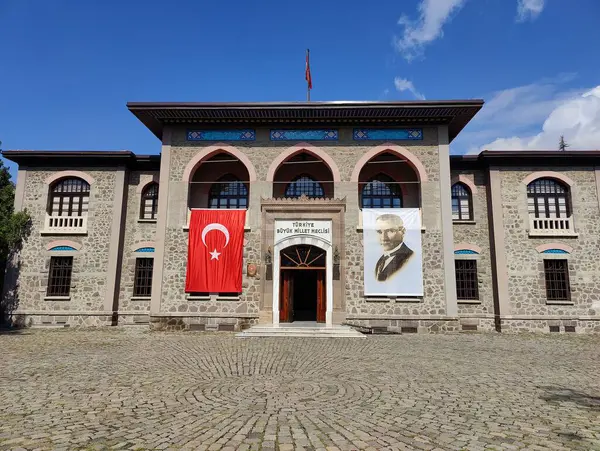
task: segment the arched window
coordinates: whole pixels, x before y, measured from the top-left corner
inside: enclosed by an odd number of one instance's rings
[[[142,192],[141,200],[141,204],[140,219],[156,219],[157,217],[159,186],[157,182],[152,182],[145,186]]]
[[[570,216],[569,190],[565,185],[553,179],[547,178],[541,178],[533,181],[527,186],[528,206],[528,212],[536,218],[566,218]]]
[[[399,185],[390,177],[384,174],[379,174],[368,181],[363,187],[361,193],[361,208],[402,208],[402,194]]]
[[[53,184],[50,188],[49,205],[48,209],[51,216],[81,216],[88,213],[90,186],[85,180],[74,177],[62,179]]]
[[[324,198],[324,190],[322,184],[307,175],[301,175],[292,180],[287,186],[285,190],[285,197],[290,198],[298,198],[304,195],[310,198]]]
[[[246,185],[234,176],[230,175],[227,175],[222,177],[215,183],[211,187],[209,193],[209,208],[230,209],[244,209],[248,208],[248,189]]]
[[[452,211],[452,220],[473,220],[472,197],[471,192],[465,184],[459,182],[452,185],[451,189]]]

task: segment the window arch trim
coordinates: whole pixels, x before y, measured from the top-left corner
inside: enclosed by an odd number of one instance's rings
[[[188,183],[190,182],[196,169],[202,162],[219,153],[226,153],[238,159],[245,167],[248,173],[249,178],[249,182],[255,182],[257,179],[256,171],[252,163],[246,155],[232,146],[221,143],[214,144],[216,145],[206,147],[192,158],[185,168],[182,178],[183,182]]]
[[[427,173],[424,166],[417,156],[416,156],[407,149],[392,143],[385,143],[385,144],[375,147],[364,154],[356,164],[351,175],[351,182],[359,182],[360,173],[364,166],[371,160],[380,154],[386,152],[394,154],[406,160],[415,172],[420,183],[423,183],[428,181]]]
[[[55,240],[50,242],[46,245],[46,250],[48,251],[52,251],[54,247],[55,248],[60,247],[68,247],[72,248],[76,251],[78,251],[82,248],[82,244],[69,240]]]
[[[271,164],[267,173],[266,181],[273,182],[276,172],[283,163],[296,155],[300,153],[305,152],[321,160],[328,168],[331,171],[333,182],[340,182],[341,180],[340,172],[338,167],[334,160],[323,150],[305,142],[304,142],[295,145],[281,152]]]
[[[95,182],[94,178],[88,174],[84,172],[80,171],[74,171],[68,170],[70,171],[61,171],[53,174],[46,178],[45,183],[49,186],[51,186],[62,179],[71,178],[78,178],[83,180],[87,182],[91,187]]]
[[[548,178],[557,180],[567,185],[570,190],[575,184],[575,182],[567,176],[561,173],[552,171],[539,171],[530,174],[523,179],[522,183],[527,187],[531,183],[536,180],[542,178]]]
[[[475,195],[477,192],[477,188],[473,181],[472,181],[467,177],[463,174],[460,174],[451,178],[451,186],[452,186],[457,183],[462,183],[468,187],[471,193],[471,195]]]

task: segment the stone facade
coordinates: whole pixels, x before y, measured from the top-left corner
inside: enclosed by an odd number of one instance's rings
[[[31,325],[149,325],[154,329],[237,330],[259,323],[277,322],[277,285],[267,261],[274,246],[274,222],[279,219],[319,219],[332,221],[332,241],[328,256],[335,252],[340,274],[331,282],[327,324],[349,324],[363,330],[397,332],[516,331],[600,332],[600,291],[598,254],[600,229],[599,170],[583,155],[579,166],[555,159],[552,163],[535,156],[528,156],[528,165],[515,166],[513,156],[499,162],[485,153],[477,157],[449,157],[450,132],[447,125],[420,126],[420,139],[390,141],[356,140],[353,125],[336,125],[337,139],[329,141],[272,141],[269,126],[253,126],[253,140],[229,142],[187,140],[188,126],[163,124],[161,158],[143,157],[128,153],[80,154],[89,165],[45,166],[10,153],[20,165],[16,207],[33,213],[32,231],[20,255],[15,320]],[[411,298],[365,296],[363,284],[363,235],[358,185],[380,171],[400,181],[405,207],[421,208],[424,296]],[[192,294],[185,293],[189,208],[207,206],[210,186],[229,172],[243,179],[249,192],[242,267],[242,292],[238,295],[218,293]],[[568,181],[576,234],[531,235],[526,181],[538,172]],[[51,181],[76,170],[91,180],[86,233],[50,233],[45,227]],[[553,258],[568,259],[571,299],[561,303],[547,302],[543,259]],[[60,299],[46,296],[50,257],[74,256],[70,296]],[[456,298],[454,259],[476,259],[478,300]],[[323,182],[328,199],[280,199],[292,177],[306,173]],[[450,205],[451,185],[462,181],[471,195],[473,216],[468,220],[452,221]],[[154,265],[151,297],[134,297],[136,258],[153,258]],[[140,219],[142,189],[153,181],[159,183],[158,212],[156,220]],[[381,154],[394,157],[394,164],[367,166]],[[563,247],[570,252],[552,255],[540,251],[542,245]],[[246,273],[250,263],[260,268],[254,277]],[[73,249],[53,248],[52,243],[68,243]],[[296,166],[290,165],[298,155],[304,155]]]
[[[600,215],[597,185],[597,173],[593,167],[571,167],[561,170],[560,174],[571,180],[570,193],[576,235],[549,236],[530,236],[530,231],[525,178],[531,174],[548,168],[532,167],[521,168],[501,171],[503,232],[504,236],[509,309],[502,321],[504,330],[520,330],[532,328],[547,329],[551,326],[557,326],[563,331],[565,326],[574,325],[585,330],[599,330],[600,297],[598,248],[600,250]],[[570,302],[552,303],[546,300],[543,259],[560,258],[568,261],[571,296]],[[561,243],[573,249],[569,254],[548,255],[539,252],[536,247],[553,243]]]
[[[40,325],[111,325],[111,312],[104,309],[107,296],[107,280],[115,275],[108,274],[109,251],[114,205],[121,202],[115,198],[117,167],[106,170],[99,170],[95,168],[80,168],[81,172],[90,176],[94,180],[90,185],[90,198],[88,216],[88,230],[86,235],[48,235],[43,233],[49,190],[48,178],[60,172],[62,168],[49,168],[45,169],[27,169],[25,187],[22,208],[30,212],[32,219],[32,232],[21,252],[17,294],[18,300],[17,314],[26,318],[18,318],[27,324]],[[73,275],[71,281],[71,293],[68,299],[54,299],[46,296],[49,266],[51,255],[73,256]],[[65,252],[51,252],[47,249],[57,240],[68,240],[80,246],[80,250]]]

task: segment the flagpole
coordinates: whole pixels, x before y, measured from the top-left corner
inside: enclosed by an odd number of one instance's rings
[[[309,53],[310,52],[309,49],[307,49],[306,54],[306,59],[307,69],[310,70]],[[307,79],[307,102],[310,102],[310,83]]]

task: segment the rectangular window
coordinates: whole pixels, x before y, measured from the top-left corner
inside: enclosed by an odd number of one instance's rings
[[[73,259],[74,257],[51,257],[50,262],[49,277],[48,281],[47,296],[69,296],[70,292]]]
[[[135,274],[134,287],[134,291],[133,295],[137,297],[151,297],[153,264],[153,258],[137,258],[136,261]]]
[[[479,300],[478,288],[477,265],[477,260],[455,260],[456,288],[457,286],[457,299],[462,300]]]
[[[568,268],[568,264],[567,260],[560,260],[550,259],[548,260],[544,260],[544,268],[547,300],[552,301],[571,301]]]

